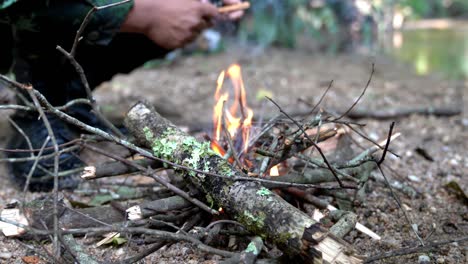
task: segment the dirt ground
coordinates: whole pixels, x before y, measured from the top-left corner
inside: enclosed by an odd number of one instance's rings
[[[372,81],[358,108],[370,111],[408,107],[462,107],[467,104],[467,98],[463,96],[468,89],[468,82],[446,80],[436,75],[421,77],[415,75],[408,67],[385,58],[359,55],[328,56],[304,51],[293,51],[273,49],[260,53],[238,48],[233,48],[223,54],[182,58],[167,66],[151,69],[139,69],[128,75],[119,75],[96,91],[96,96],[106,114],[116,122],[120,121],[129,107],[139,100],[146,100],[154,104],[160,113],[180,125],[199,128],[209,133],[215,83],[219,72],[233,62],[239,62],[242,66],[249,104],[259,116],[279,112],[272,104],[256,98],[260,94],[267,93],[288,112],[306,111],[309,107],[305,102],[316,103],[330,81],[334,79],[334,85],[323,101],[322,108],[340,112],[351,105],[364,88],[371,70],[371,64],[375,62],[375,73]],[[386,174],[421,236],[425,241],[452,239],[468,235],[468,206],[445,185],[450,182],[455,182],[468,194],[468,155],[468,115],[465,110],[462,115],[448,118],[427,117],[414,115],[396,120],[396,132],[401,132],[402,136],[392,144],[392,150],[401,155],[400,159],[388,155]],[[418,244],[410,226],[379,175],[374,173],[376,180],[370,181],[366,202],[356,209],[360,222],[383,237],[377,242],[353,230],[345,239],[356,247],[359,253],[368,256]],[[432,263],[468,263],[468,243],[462,244],[452,243],[433,250],[403,257],[392,258],[378,263],[417,263],[419,256],[425,254],[430,257]],[[219,258],[200,253],[188,244],[177,244],[168,249],[162,249],[140,263],[212,263]],[[0,263],[22,263],[20,258],[33,252],[17,241],[0,236]],[[9,183],[6,169],[2,166],[0,173],[0,207],[12,200],[22,198],[22,194]],[[391,120],[382,121],[365,119],[358,122],[367,123],[366,130],[372,139],[385,139]],[[91,249],[94,254],[104,261],[126,254],[125,250],[137,251],[139,247],[131,245],[127,247],[108,249]],[[4,142],[9,132],[8,126],[3,115],[1,125],[0,142]],[[423,149],[434,161],[429,160],[418,153],[417,149]],[[41,194],[27,194],[25,199],[33,199]]]

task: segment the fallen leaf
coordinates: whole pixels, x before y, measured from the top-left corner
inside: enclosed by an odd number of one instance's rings
[[[39,257],[35,256],[25,256],[23,257],[22,258],[23,262],[29,264],[39,264],[40,262],[40,261]]]

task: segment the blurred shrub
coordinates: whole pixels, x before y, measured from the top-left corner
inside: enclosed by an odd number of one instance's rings
[[[456,17],[461,17],[468,18],[468,1],[466,0],[452,0],[451,3],[447,8],[447,13],[449,16]]]
[[[409,17],[413,19],[427,18],[450,17],[468,17],[468,0],[398,0],[394,2],[396,2],[400,7],[405,8],[409,8],[411,12]],[[373,0],[373,2],[377,2],[377,0]]]
[[[287,47],[294,47],[299,37],[304,35],[319,39],[325,34],[333,35],[338,33],[338,28],[337,19],[334,13],[330,7],[324,4],[320,6],[312,7],[309,0],[251,0],[252,7],[249,14],[241,23],[239,31],[239,36],[242,41],[251,42],[264,46],[275,44]]]

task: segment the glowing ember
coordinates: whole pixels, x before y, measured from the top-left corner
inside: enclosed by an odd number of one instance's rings
[[[251,123],[253,116],[253,111],[247,106],[245,89],[241,73],[241,69],[239,65],[233,64],[225,71],[221,72],[217,80],[217,85],[215,93],[215,103],[213,115],[213,125],[214,123],[213,139],[211,143],[211,148],[221,155],[225,155],[225,151],[221,146],[219,142],[222,138],[223,122],[231,138],[235,141],[237,138],[238,133],[242,133],[242,151],[246,152],[248,147],[248,143],[251,127]],[[230,97],[230,93],[223,90],[224,81],[227,76],[230,79],[234,90],[234,98]]]

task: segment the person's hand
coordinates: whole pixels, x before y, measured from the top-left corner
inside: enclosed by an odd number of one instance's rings
[[[241,11],[235,11],[228,14],[228,18],[231,20],[238,20],[244,15],[244,11],[240,10]],[[223,1],[225,5],[232,5],[237,4],[243,2],[240,0],[225,0]]]
[[[132,8],[122,26],[121,31],[128,32],[140,33],[144,34],[154,42],[164,48],[169,49],[179,48],[195,39],[201,31],[212,26],[211,20],[218,15],[217,9],[214,5],[196,0],[173,0],[169,1],[163,0],[135,0]]]
[[[231,20],[238,20],[244,15],[244,11],[242,10],[237,11],[231,12],[227,14],[227,18]],[[225,6],[233,5],[237,4],[242,3],[242,0],[223,0],[224,7]],[[206,3],[210,3],[210,1],[208,0],[200,0],[201,2]]]

